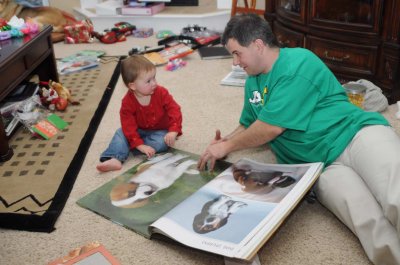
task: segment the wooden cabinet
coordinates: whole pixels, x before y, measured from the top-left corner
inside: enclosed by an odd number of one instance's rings
[[[272,0],[266,2],[265,19],[270,22],[272,28],[280,44],[285,47],[304,47],[311,50],[320,57],[335,74],[341,83],[363,79],[367,79],[379,86],[392,104],[400,99],[400,1],[396,0],[339,0],[335,1],[327,0]]]

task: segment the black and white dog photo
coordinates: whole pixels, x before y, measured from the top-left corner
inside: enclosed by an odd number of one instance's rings
[[[193,230],[197,233],[202,234],[214,231],[227,224],[229,217],[236,212],[241,208],[248,205],[244,202],[232,200],[232,198],[228,196],[224,195],[220,195],[220,196],[204,204],[202,208],[201,213],[197,214],[194,218],[193,225]]]

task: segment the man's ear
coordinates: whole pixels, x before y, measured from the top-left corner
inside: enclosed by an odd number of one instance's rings
[[[264,49],[266,45],[264,43],[261,39],[256,39],[254,42],[254,43],[259,51],[263,50]]]

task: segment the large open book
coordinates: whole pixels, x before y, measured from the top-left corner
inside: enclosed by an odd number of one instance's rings
[[[241,159],[235,163],[220,162],[213,173],[197,171],[196,167],[198,156],[176,150],[143,162],[78,200],[78,204],[143,235],[150,239],[156,232],[187,246],[232,258],[251,260],[257,252],[307,193],[323,169],[323,163],[316,163],[296,165],[265,164],[247,159]]]

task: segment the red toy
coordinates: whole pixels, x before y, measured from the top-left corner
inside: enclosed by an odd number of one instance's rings
[[[65,43],[73,44],[80,43],[89,43],[93,41],[92,35],[93,29],[93,25],[91,21],[89,20],[83,20],[77,23],[65,26],[64,29],[65,38],[64,39]]]
[[[107,44],[111,44],[117,42],[121,42],[126,40],[126,36],[132,34],[132,30],[136,28],[136,27],[126,22],[120,22],[115,24],[115,27],[110,30],[105,30],[103,33],[93,32],[93,36],[95,37],[103,43]]]
[[[41,88],[39,91],[40,98],[42,105],[53,111],[57,109],[58,110],[57,106],[60,99],[57,92],[51,87],[48,84],[48,82],[40,82]],[[63,110],[64,110],[66,106],[65,106]]]
[[[136,26],[129,24],[131,23],[125,22],[120,22],[113,25],[116,27],[111,30],[113,31],[117,31],[123,33],[124,33],[125,36],[131,35],[133,30],[137,29],[136,28]]]

